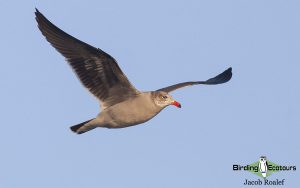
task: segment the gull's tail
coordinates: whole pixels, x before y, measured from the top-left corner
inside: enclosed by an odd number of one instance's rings
[[[91,119],[89,120],[76,125],[70,127],[70,129],[74,132],[78,134],[81,134],[91,130],[95,128],[96,128],[96,126],[92,124],[90,124],[88,123],[94,119]]]

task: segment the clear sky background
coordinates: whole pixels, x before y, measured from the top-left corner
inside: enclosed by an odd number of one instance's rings
[[[0,188],[41,187],[45,188],[62,187],[78,188],[87,187],[123,188],[241,187],[245,179],[256,180],[257,176],[248,172],[233,172],[232,164],[246,165],[257,161],[261,155],[266,155],[269,160],[275,163],[285,165],[297,165],[297,171],[274,173],[269,179],[285,179],[286,188],[299,186],[300,168],[300,111],[299,107],[300,99],[300,1],[278,0],[261,0],[161,1],[157,0],[147,1],[122,0],[66,1],[57,0],[47,1],[28,0],[24,1],[0,1],[0,18],[1,23],[0,36],[1,61],[0,78],[1,94],[0,101],[1,120],[0,143]],[[69,126],[82,122],[96,116],[100,109],[96,99],[84,89],[61,55],[47,42],[38,29],[34,16],[35,6],[55,24],[72,35],[111,54],[134,85],[141,90],[153,90],[183,81],[205,80],[216,75],[232,65],[234,74],[232,80],[226,84],[215,86],[196,86],[176,91],[171,95],[182,104],[181,110],[171,105],[150,121],[138,126],[117,130],[97,129],[82,135],[76,135],[69,130]]]

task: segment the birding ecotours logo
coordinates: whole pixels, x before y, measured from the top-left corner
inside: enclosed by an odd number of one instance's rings
[[[262,178],[264,181],[260,179],[253,180],[245,179],[244,185],[284,185],[285,181],[285,179],[278,179],[278,178],[274,180],[269,179],[269,175],[270,176],[274,173],[282,171],[288,171],[286,172],[292,171],[296,171],[296,166],[294,165],[279,165],[275,163],[268,160],[266,156],[261,156],[258,161],[251,164],[245,165],[234,164],[233,167],[233,171],[246,171],[251,172],[256,175]]]
[[[265,179],[268,171],[268,167],[267,158],[265,156],[261,156],[259,160],[259,169],[261,173],[261,174]]]

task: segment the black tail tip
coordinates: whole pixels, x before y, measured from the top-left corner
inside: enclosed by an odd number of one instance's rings
[[[70,127],[71,131],[75,132],[73,133],[81,134],[86,132],[94,128],[96,127],[93,127],[89,129],[90,128],[85,129],[81,129],[80,131],[81,126],[82,127],[87,123],[92,120],[94,119],[91,119],[89,120],[76,125]]]
[[[77,132],[77,130],[82,126],[80,123],[79,125],[75,125],[70,127],[70,130],[75,133],[80,134],[82,134],[82,132]]]

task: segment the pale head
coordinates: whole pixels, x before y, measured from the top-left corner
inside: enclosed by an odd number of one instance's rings
[[[181,104],[173,99],[173,97],[166,92],[162,91],[155,91],[157,92],[152,92],[153,99],[156,105],[163,108],[164,107],[168,106],[169,105],[173,105],[179,108],[181,108]]]

